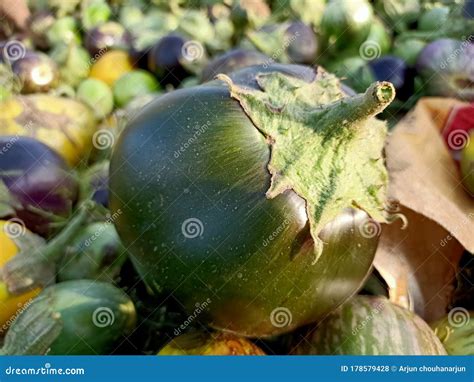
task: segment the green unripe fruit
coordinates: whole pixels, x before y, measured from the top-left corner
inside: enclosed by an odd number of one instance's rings
[[[114,83],[113,90],[114,97],[116,104],[120,107],[122,107],[129,103],[130,101],[138,96],[155,92],[159,89],[159,85],[155,77],[148,72],[143,70],[134,70],[123,75]]]
[[[77,98],[92,108],[97,119],[102,119],[110,113],[113,109],[113,93],[109,86],[101,80],[89,78],[82,82],[77,89]]]

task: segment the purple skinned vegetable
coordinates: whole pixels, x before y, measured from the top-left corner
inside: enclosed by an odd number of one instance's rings
[[[123,49],[128,50],[131,45],[132,39],[131,35],[123,26],[118,23],[111,21],[96,27],[89,31],[86,35],[85,46],[89,53],[93,56],[97,55],[109,49]]]
[[[466,101],[474,101],[474,44],[468,40],[461,41],[443,38],[435,41],[427,45],[421,52],[418,58],[416,66],[418,72],[425,82],[425,87],[427,94],[450,97],[456,97]]]
[[[34,232],[46,236],[50,235],[53,231],[52,223],[59,218],[68,217],[78,196],[78,183],[72,175],[65,161],[54,151],[44,144],[32,138],[13,136],[2,136],[0,140],[0,179],[8,190],[14,202],[12,206],[16,213],[16,217],[22,220],[27,228]]]
[[[231,50],[217,57],[207,64],[203,71],[201,78],[201,82],[205,82],[213,80],[218,73],[228,74],[237,70],[254,65],[265,64],[269,65],[272,61],[269,57],[258,51],[237,48],[239,49]]]

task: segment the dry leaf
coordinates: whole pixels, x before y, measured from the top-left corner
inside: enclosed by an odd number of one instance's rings
[[[426,320],[431,321],[438,319],[446,314],[446,308],[450,303],[454,291],[457,266],[464,250],[463,246],[442,227],[434,221],[404,207],[399,211],[405,215],[408,221],[408,227],[403,231],[399,223],[384,226],[375,260],[374,265],[385,280],[389,288],[389,294],[390,300],[397,304],[411,309]]]
[[[402,232],[398,223],[384,228],[375,262],[376,267],[389,284],[392,301],[405,306],[411,304],[416,312],[427,320],[437,319],[444,314],[452,293],[452,284],[457,266],[464,247],[474,253],[474,200],[463,189],[458,169],[441,135],[441,131],[447,120],[452,107],[464,104],[455,100],[440,98],[427,98],[421,100],[412,112],[399,122],[393,131],[386,147],[387,165],[390,177],[390,196],[400,202],[408,219],[408,229]]]

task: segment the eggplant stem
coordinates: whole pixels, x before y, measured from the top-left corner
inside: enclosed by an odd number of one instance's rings
[[[350,97],[340,99],[322,110],[318,109],[311,113],[310,118],[320,120],[323,118],[329,121],[337,121],[337,123],[343,122],[343,124],[353,124],[356,122],[364,120],[381,112],[392,102],[395,96],[395,87],[389,82],[384,81],[374,83],[367,89],[365,93]]]
[[[31,251],[22,251],[11,259],[0,271],[0,278],[7,286],[9,293],[14,295],[21,294],[33,289],[40,287],[44,287],[54,282],[56,273],[56,264],[60,259],[63,254],[65,249],[71,241],[74,236],[76,236],[96,207],[95,203],[91,201],[86,201],[79,207],[78,211],[70,220],[63,230],[48,243]]]

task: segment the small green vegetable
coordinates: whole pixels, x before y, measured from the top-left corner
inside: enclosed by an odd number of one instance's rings
[[[134,70],[121,76],[113,85],[113,92],[116,104],[120,107],[127,105],[132,100],[136,97],[146,94],[154,93],[159,89],[159,85],[155,77],[145,70]]]
[[[46,33],[49,45],[53,47],[59,44],[68,44],[72,42],[79,44],[81,43],[81,38],[79,33],[78,26],[76,20],[72,17],[64,17],[56,20],[49,30]]]
[[[79,280],[60,283],[46,288],[16,319],[7,333],[1,353],[8,355],[34,355],[47,354],[51,355],[60,354],[76,355],[85,354],[106,354],[112,351],[118,340],[132,331],[135,325],[136,315],[134,304],[124,292],[111,284],[89,280]]]
[[[109,86],[104,82],[97,79],[90,78],[83,81],[79,86],[77,90],[77,98],[92,108],[97,119],[102,119],[108,115],[113,109],[114,102],[113,101],[113,93]]]
[[[120,271],[122,265],[126,258],[126,250],[122,245],[113,224],[106,222],[97,222],[88,225],[78,233],[71,244],[67,247],[65,255],[62,257],[57,276],[60,281],[85,279],[91,279],[109,282],[113,281]]]

